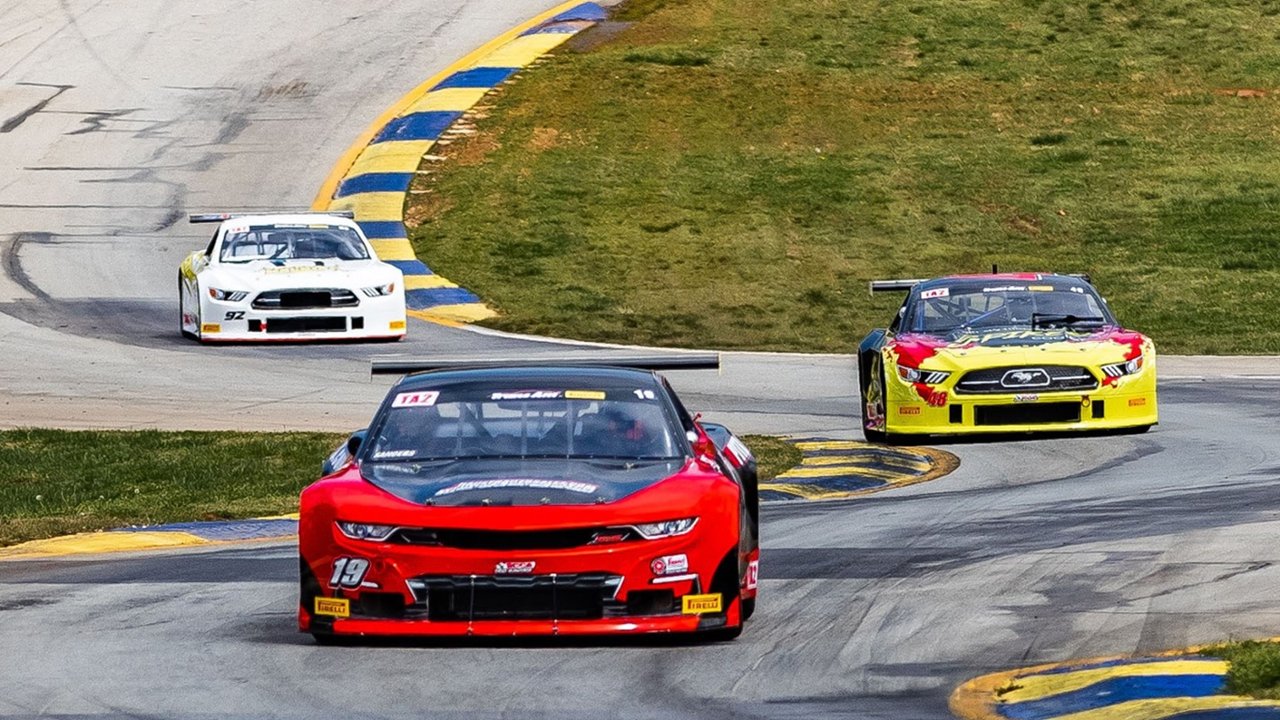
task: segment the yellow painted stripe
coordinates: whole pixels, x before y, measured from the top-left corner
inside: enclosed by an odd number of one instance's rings
[[[475,105],[489,92],[490,88],[448,88],[429,92],[407,109],[405,114],[420,112],[442,111],[447,112],[463,112]]]
[[[395,173],[416,172],[424,156],[428,153],[434,144],[430,139],[420,141],[391,141],[368,146],[360,155],[352,166],[348,178],[371,173]]]
[[[1230,708],[1269,707],[1280,707],[1280,702],[1247,699],[1239,696],[1220,695],[1196,698],[1174,698],[1139,700],[1112,705],[1072,714],[1058,716],[1053,720],[1159,720],[1183,713],[1205,710],[1218,710]]]
[[[330,209],[337,210],[350,210],[354,212],[356,221],[401,221],[403,217],[403,207],[406,194],[398,192],[372,192],[353,195],[334,200]]]
[[[759,484],[759,491],[774,491],[797,496],[807,500],[815,500],[845,498],[863,494],[869,491],[854,491],[832,490],[814,484],[796,483],[769,482]]]
[[[520,36],[526,31],[580,4],[582,0],[567,0],[496,37],[426,80],[378,116],[354,142],[336,163],[320,188],[312,204],[312,210],[322,211],[330,208],[330,201],[339,185],[363,150],[391,120],[399,116],[435,86],[457,71],[473,66],[484,57],[508,42]]]
[[[370,241],[379,259],[383,261],[408,261],[417,259],[409,240],[397,238],[395,239],[371,239]]]
[[[430,275],[408,275],[404,277],[406,290],[428,289],[441,288],[452,288],[457,286],[445,278],[432,274]]]
[[[88,533],[31,541],[0,550],[0,559],[17,558],[44,557],[79,554],[130,551],[153,548],[186,546],[206,544],[206,540],[190,533],[165,531],[143,532],[106,532]]]
[[[796,447],[803,451],[832,450],[857,450],[875,447],[868,443],[857,441],[804,441],[795,443]]]
[[[1060,673],[1019,677],[1013,683],[1018,687],[1001,695],[1002,699],[1011,703],[1026,702],[1081,689],[1110,678],[1169,675],[1226,674],[1229,664],[1219,660],[1181,660],[1161,662],[1128,664]]]
[[[469,323],[494,317],[498,314],[483,303],[462,303],[464,304],[442,305],[423,310],[412,310],[408,313],[416,318],[439,324],[452,325],[463,323]]]
[[[538,33],[517,38],[490,53],[478,62],[476,67],[525,67],[567,40],[571,36],[563,33]]]
[[[877,455],[861,454],[859,455],[840,455],[807,457],[803,459],[802,466],[820,466],[861,464],[888,465],[913,470],[926,471],[931,468],[930,462],[893,457],[885,457]]]
[[[875,478],[890,481],[909,479],[914,476],[895,471],[864,467],[808,467],[802,466],[794,468],[778,475],[777,479],[790,479],[836,477],[858,476]]]

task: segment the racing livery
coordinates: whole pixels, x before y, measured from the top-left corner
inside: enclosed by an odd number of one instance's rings
[[[516,365],[451,368],[409,375],[392,387],[367,430],[357,432],[325,462],[325,476],[301,493],[299,627],[322,643],[363,635],[492,636],[678,632],[718,639],[736,637],[755,606],[759,552],[757,483],[754,457],[741,441],[721,426],[698,423],[685,409],[663,377],[634,367]]]
[[[402,339],[406,331],[404,280],[399,268],[379,261],[370,244],[349,214],[302,214],[272,215],[192,215],[192,223],[215,222],[220,224],[206,248],[189,255],[180,266],[178,277],[180,333],[203,342],[238,341],[349,339]]]
[[[1120,327],[1103,299],[1084,276],[1022,273],[943,277],[931,280],[874,281],[872,291],[907,291],[907,296],[889,327],[871,332],[860,344],[858,359],[864,433],[869,440],[883,441],[911,435],[1124,429],[1140,432],[1157,423],[1156,354],[1152,341],[1146,335]]]

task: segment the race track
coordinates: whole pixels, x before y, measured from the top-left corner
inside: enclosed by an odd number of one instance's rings
[[[297,559],[288,545],[246,545],[186,552],[0,563],[0,716],[232,718],[386,717],[709,718],[945,718],[949,690],[971,676],[1011,666],[1275,633],[1280,484],[1278,361],[1162,358],[1162,424],[1150,434],[948,445],[963,460],[958,472],[935,482],[848,502],[769,505],[764,513],[761,605],[742,638],[728,645],[686,646],[666,642],[409,645],[322,649],[294,631]],[[333,162],[376,114],[414,84],[492,36],[556,3],[530,0],[452,0],[333,3],[160,0],[35,0],[0,8],[0,154],[12,161],[0,189],[0,426],[354,429],[367,419],[391,380],[368,378],[368,358],[377,354],[537,354],[557,351],[553,344],[416,323],[404,344],[202,349],[177,338],[174,278],[178,261],[206,235],[178,220],[188,210],[306,207]],[[740,431],[852,438],[858,401],[849,357],[730,353],[722,371],[671,374],[688,405]]]

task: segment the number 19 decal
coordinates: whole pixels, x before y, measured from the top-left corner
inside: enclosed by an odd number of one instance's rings
[[[369,561],[361,558],[352,558],[340,557],[335,559],[329,584],[331,588],[359,588],[369,567]]]

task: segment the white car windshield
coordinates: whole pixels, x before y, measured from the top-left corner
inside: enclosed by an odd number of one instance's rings
[[[262,226],[252,226],[246,231],[228,233],[223,241],[219,258],[223,263],[238,263],[265,260],[325,259],[360,260],[369,259],[370,255],[365,244],[357,232],[350,227],[325,225],[266,225]]]

